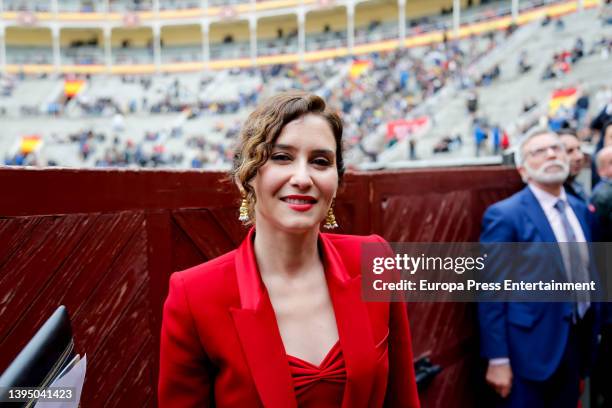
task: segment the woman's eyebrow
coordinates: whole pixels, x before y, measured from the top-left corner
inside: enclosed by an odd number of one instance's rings
[[[298,149],[294,146],[286,144],[277,144],[273,147],[276,149],[285,150],[290,150],[294,151]],[[312,150],[313,155],[314,154],[322,154],[335,155],[334,151],[330,149],[316,149]]]
[[[296,150],[296,148],[294,146],[285,144],[275,144],[274,147],[275,149],[290,150]]]
[[[315,154],[331,155],[335,155],[335,153],[333,150],[329,149],[316,149],[311,152]]]

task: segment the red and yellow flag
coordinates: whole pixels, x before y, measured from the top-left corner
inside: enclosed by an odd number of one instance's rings
[[[354,60],[350,68],[349,75],[351,79],[355,79],[359,77],[369,70],[372,64],[371,61],[365,60]]]
[[[85,83],[85,81],[81,80],[66,80],[64,84],[64,93],[66,97],[73,97],[78,94]]]
[[[565,88],[554,91],[549,102],[549,115],[554,116],[561,107],[570,108],[575,105],[578,98],[578,89],[574,87]]]
[[[20,149],[23,154],[28,154],[34,151],[41,145],[42,141],[40,135],[28,135],[22,137],[20,145]]]

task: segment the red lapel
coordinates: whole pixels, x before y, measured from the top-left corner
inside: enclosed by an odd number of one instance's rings
[[[272,306],[257,268],[252,241],[254,229],[252,229],[236,252],[236,279],[240,296],[241,308],[230,308],[239,337],[257,389],[263,405],[269,408],[292,408],[297,406],[293,383],[286,355]],[[361,298],[361,281],[359,276],[352,278],[346,269],[340,255],[326,236],[321,234],[319,238],[323,254],[327,282],[337,322],[340,342],[347,370],[347,380],[342,407],[367,407],[371,393],[373,377],[370,372],[375,363],[375,347],[367,309]]]
[[[327,237],[323,234],[319,236],[322,245],[327,282],[334,309],[339,334],[340,342],[347,371],[347,381],[342,406],[346,408],[367,407],[373,386],[372,381],[374,377],[371,372],[376,363],[375,348],[367,307],[361,298],[361,280],[359,275],[351,277],[346,268],[340,255]],[[350,255],[359,257],[359,248],[355,253]]]
[[[238,249],[236,255],[236,278],[240,295],[242,309],[230,308],[239,337],[258,392],[263,405],[268,408],[288,408],[297,407],[297,402],[295,396],[293,382],[273,309],[257,268],[252,241],[254,230],[252,228],[246,238]]]

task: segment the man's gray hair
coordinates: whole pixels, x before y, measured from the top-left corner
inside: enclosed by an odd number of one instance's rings
[[[525,157],[524,148],[528,141],[537,136],[545,134],[552,134],[558,138],[559,136],[557,133],[543,126],[534,126],[527,131],[520,140],[518,148],[515,154],[515,163],[517,167],[524,165]]]

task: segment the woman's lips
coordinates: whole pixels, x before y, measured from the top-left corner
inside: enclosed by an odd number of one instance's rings
[[[314,205],[315,204],[295,204],[287,203],[289,207],[290,208],[296,211],[303,212],[310,210]]]
[[[313,197],[305,196],[290,196],[281,198],[281,201],[285,202],[291,209],[296,211],[303,212],[310,210],[314,205],[317,201]]]

